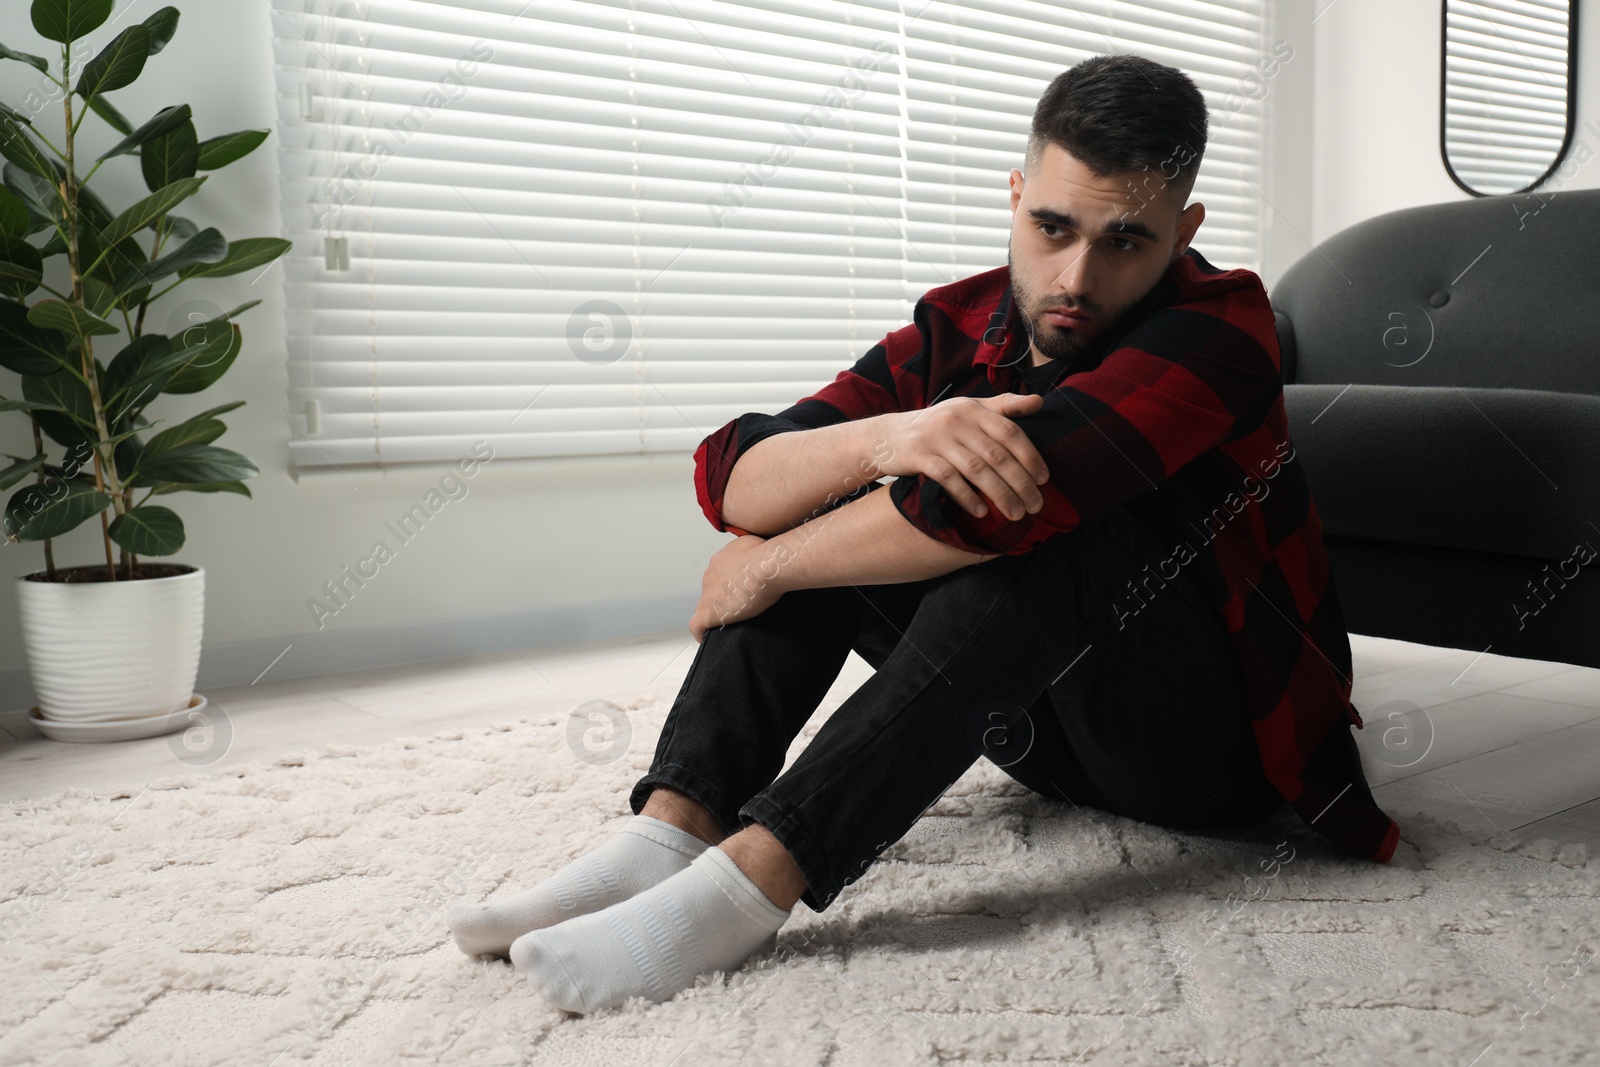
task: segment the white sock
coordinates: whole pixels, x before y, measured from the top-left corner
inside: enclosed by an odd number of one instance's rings
[[[712,970],[732,971],[774,936],[791,912],[774,905],[721,848],[711,847],[694,859],[686,869],[616,905],[520,936],[511,946],[510,959],[547,1001],[567,1011],[584,1014],[619,1004],[636,995],[659,1003],[690,985],[699,974]]]
[[[556,924],[574,916],[594,912],[628,898],[687,867],[708,845],[693,835],[666,822],[643,814],[633,816],[614,837],[593,851],[569,863],[536,886],[506,898],[486,903],[458,902],[446,912],[446,921],[459,948],[470,956],[489,954],[505,957],[513,941],[526,932]]]

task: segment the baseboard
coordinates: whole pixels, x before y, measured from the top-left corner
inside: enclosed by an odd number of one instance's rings
[[[556,648],[600,640],[677,633],[689,638],[688,621],[699,601],[696,593],[533,610],[487,617],[482,616],[359,629],[329,629],[285,636],[203,645],[195,689],[222,688],[336,673],[494,653]],[[37,703],[25,665],[0,671],[0,707],[21,712]]]

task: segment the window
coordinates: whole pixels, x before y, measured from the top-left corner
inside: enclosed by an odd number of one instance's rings
[[[747,410],[778,410],[823,385],[908,318],[926,289],[1004,264],[1010,219],[1005,174],[1021,163],[1033,107],[1051,77],[1093,53],[1132,51],[1188,71],[1212,104],[1211,138],[1194,194],[1208,209],[1196,246],[1218,265],[1259,268],[1262,71],[1274,60],[1264,43],[1262,0],[1148,0],[1104,6],[1034,2],[718,0],[273,0],[277,87],[288,276],[291,404],[305,424],[290,443],[298,467],[452,461],[487,439],[501,458],[690,451],[708,432]]]
[[[1565,151],[1573,131],[1574,6],[1563,0],[1444,0],[1441,106],[1441,149],[1447,173],[1462,189],[1476,196],[1518,193],[1534,189],[1552,173]]]

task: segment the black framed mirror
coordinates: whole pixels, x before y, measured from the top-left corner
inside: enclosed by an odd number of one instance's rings
[[[1559,164],[1569,145],[1574,128],[1577,4],[1571,0],[1443,0],[1440,137],[1444,168],[1458,186],[1477,197],[1527,192],[1539,186]]]

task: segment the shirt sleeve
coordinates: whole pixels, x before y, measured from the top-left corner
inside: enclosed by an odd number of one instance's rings
[[[748,532],[723,522],[722,507],[726,487],[739,458],[754,444],[775,434],[803,430],[904,410],[898,371],[923,348],[922,315],[917,316],[918,321],[889,333],[848,368],[840,371],[832,382],[775,415],[753,412],[743,413],[702,440],[694,455],[694,482],[699,505],[714,529],[742,535]]]
[[[899,478],[890,486],[891,498],[905,519],[935,540],[979,554],[1021,554],[1051,536],[1157,487],[1198,456],[1259,427],[1281,394],[1274,323],[1265,291],[1257,286],[1152,311],[1127,331],[1096,367],[1069,375],[1048,393],[1039,412],[1014,419],[1045,460],[1051,477],[1040,489],[1044,504],[1039,512],[1011,521],[985,496],[988,512],[979,518],[954,501],[937,481],[923,474]]]

